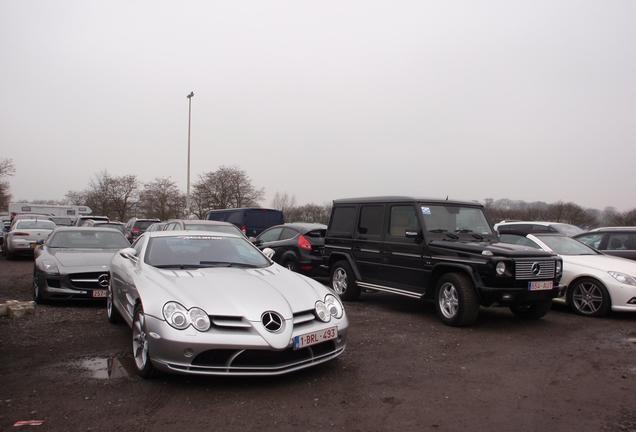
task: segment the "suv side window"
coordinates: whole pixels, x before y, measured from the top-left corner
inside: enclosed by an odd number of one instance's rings
[[[415,239],[407,239],[405,235],[405,231],[413,231],[420,232],[420,226],[414,206],[410,205],[398,205],[390,207],[389,234],[393,238],[414,243]]]
[[[329,231],[334,233],[343,234],[352,234],[354,228],[356,212],[356,207],[350,206],[352,207],[335,207],[333,211],[332,216],[330,220]]]
[[[592,233],[594,234],[590,234],[578,237],[575,239],[587,245],[596,249],[599,249],[603,239],[603,233]]]
[[[243,212],[237,211],[229,214],[229,217],[227,217],[226,221],[232,223],[236,225],[242,225],[243,223]]]
[[[636,235],[632,234],[624,233],[610,233],[607,245],[606,250],[614,251],[627,250],[636,250]]]
[[[361,208],[357,232],[363,236],[374,237],[380,237],[382,233],[382,229],[384,224],[384,206],[380,205],[363,205]]]

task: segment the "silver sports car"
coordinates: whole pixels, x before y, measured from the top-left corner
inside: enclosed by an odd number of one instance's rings
[[[109,282],[109,268],[113,255],[122,248],[130,245],[121,233],[105,228],[62,227],[55,230],[41,246],[35,249],[35,259],[33,283],[33,293],[35,301],[39,303],[49,300],[81,299],[85,300],[105,299]]]
[[[320,283],[279,266],[270,259],[271,250],[262,252],[242,236],[226,233],[187,231],[158,231],[144,234],[129,248],[120,251],[113,259],[111,265],[111,282],[108,289],[107,312],[110,322],[116,322],[122,319],[132,328],[132,350],[138,375],[149,377],[159,370],[187,374],[220,375],[277,375],[309,367],[335,358],[344,353],[348,323],[342,304],[335,294]]]

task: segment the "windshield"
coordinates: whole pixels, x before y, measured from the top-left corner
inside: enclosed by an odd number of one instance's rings
[[[94,227],[105,228],[115,229],[123,233],[124,231],[124,226],[120,224],[108,223],[96,223],[94,226]]]
[[[558,223],[560,224],[554,224],[554,228],[561,233],[571,237],[581,233],[585,231],[576,226],[568,224],[564,224]]]
[[[553,251],[560,255],[597,255],[598,253],[586,245],[572,238],[560,236],[543,236],[534,234],[535,236],[549,247]]]
[[[111,230],[100,231],[78,230],[76,231],[59,231],[54,233],[47,243],[47,246],[53,248],[78,248],[101,249],[122,249],[130,246],[129,242],[125,239],[121,233]]]
[[[15,229],[38,229],[51,230],[55,229],[55,225],[53,222],[45,220],[38,220],[36,221],[27,220],[23,221],[18,221],[16,225]]]
[[[201,224],[185,224],[185,230],[190,231],[196,231],[217,232],[224,233],[237,234],[242,236],[242,233],[235,226],[231,225],[223,225]]]
[[[264,257],[260,251],[243,238],[215,236],[194,235],[192,236],[159,237],[151,238],[146,249],[145,262],[152,266],[162,268],[188,268],[211,267],[228,267],[232,266],[243,267],[265,267],[270,265],[269,261]]]
[[[481,235],[492,235],[492,231],[486,218],[485,217],[481,208],[471,207],[432,205],[421,204],[420,208],[426,228],[427,232],[440,233],[471,233]]]

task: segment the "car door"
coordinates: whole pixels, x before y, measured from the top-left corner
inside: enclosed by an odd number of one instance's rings
[[[277,249],[277,247],[284,227],[274,227],[265,231],[259,235],[256,239],[255,245],[262,250],[266,248],[272,248],[276,252],[273,258],[277,263],[280,256]]]
[[[636,260],[636,233],[616,232],[618,233],[609,233],[605,248],[602,252],[615,256],[635,260]]]
[[[117,294],[120,305],[124,308],[129,319],[132,320],[134,311],[135,303],[137,296],[137,292],[135,283],[136,275],[139,270],[139,262],[142,258],[141,254],[146,237],[145,235],[140,235],[131,246],[137,253],[137,257],[124,258],[121,262],[121,269],[119,285],[119,289]]]
[[[386,275],[387,283],[391,286],[420,294],[424,293],[431,272],[430,257],[423,257],[424,246],[421,222],[417,215],[417,210],[415,204],[394,204],[389,206],[387,214],[388,220],[386,227],[386,236],[383,251],[387,266]]]
[[[381,284],[383,280],[384,266],[382,251],[383,231],[385,212],[385,204],[366,204],[360,206],[354,237],[353,248],[352,252],[355,258],[361,277],[362,281],[372,283]]]

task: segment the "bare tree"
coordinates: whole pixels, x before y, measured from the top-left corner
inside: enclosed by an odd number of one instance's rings
[[[69,191],[66,195],[66,201],[76,205],[85,205],[89,207],[93,210],[93,214],[109,216],[109,218],[123,221],[132,215],[138,201],[139,183],[135,175],[113,176],[104,171],[95,175],[91,181],[87,189],[81,192],[73,191]]]
[[[282,211],[285,213],[296,206],[296,200],[294,196],[286,193],[282,193],[276,192],[271,204],[271,207]]]
[[[14,175],[15,171],[14,162],[10,159],[1,159],[0,162],[0,209],[7,209],[11,198],[11,194],[9,192],[9,183],[4,178]]]
[[[157,218],[164,220],[180,217],[184,212],[186,201],[185,196],[179,189],[176,183],[168,177],[164,178],[157,178],[153,181],[145,184],[139,196],[139,209],[145,217]]]
[[[250,179],[245,172],[237,167],[222,167],[215,171],[204,173],[193,186],[192,201],[192,211],[202,218],[207,210],[213,209],[232,208],[255,206],[262,200],[264,193],[263,189],[257,189],[252,183]]]
[[[316,204],[304,204],[306,205],[288,208],[284,214],[286,221],[293,222],[306,222],[327,224],[331,214],[331,204],[320,205]]]

